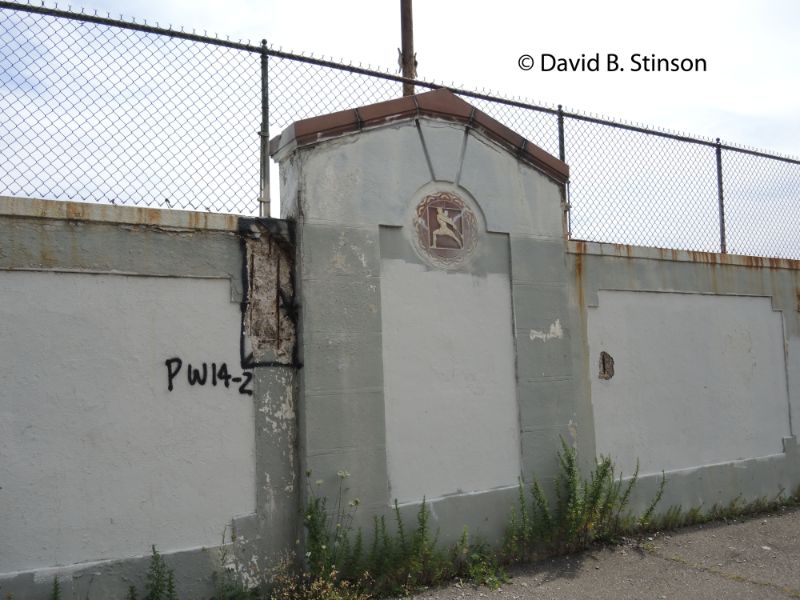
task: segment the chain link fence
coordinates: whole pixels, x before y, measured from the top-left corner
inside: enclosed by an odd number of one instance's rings
[[[166,35],[61,16],[55,11],[30,12],[2,6],[0,16],[0,194],[20,196],[242,213],[251,213],[258,196],[259,149],[258,134],[261,116],[260,54]]]
[[[720,234],[718,218],[718,197],[715,152],[713,148],[606,125],[602,123],[565,118],[566,161],[570,166],[572,208],[570,212],[571,236],[577,239],[714,252],[720,251]]]
[[[267,138],[300,119],[395,98],[402,94],[402,77],[286,53],[257,45],[114,19],[108,15],[84,14],[0,0],[0,195],[199,210],[249,215],[258,214],[268,185]],[[570,235],[574,239],[800,259],[800,161],[712,142],[602,120],[464,90],[452,90],[467,101],[570,165]],[[418,92],[441,86],[417,81]]]

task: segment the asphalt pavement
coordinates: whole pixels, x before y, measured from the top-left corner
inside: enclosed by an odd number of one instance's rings
[[[631,539],[615,547],[594,548],[579,554],[550,559],[512,570],[512,580],[496,591],[459,584],[418,594],[419,599],[459,600],[463,599],[514,600],[545,599],[549,600],[588,599],[626,600],[631,599],[777,599],[800,598],[800,509],[786,509],[779,512],[726,523],[715,523]]]

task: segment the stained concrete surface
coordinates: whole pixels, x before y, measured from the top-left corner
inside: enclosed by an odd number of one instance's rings
[[[674,532],[654,534],[613,547],[594,549],[575,555],[551,559],[514,570],[510,582],[497,591],[457,585],[420,594],[415,598],[452,600],[489,598],[496,600],[550,599],[555,600],[580,599],[692,599],[696,598],[757,599],[800,598],[800,508],[723,524],[708,524]]]

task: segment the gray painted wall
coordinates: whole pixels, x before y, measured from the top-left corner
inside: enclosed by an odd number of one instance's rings
[[[800,484],[800,471],[791,414],[798,414],[798,263],[566,241],[563,187],[474,131],[449,122],[423,118],[378,127],[279,151],[284,215],[298,220],[301,317],[301,459],[324,495],[336,493],[339,470],[349,470],[348,493],[362,501],[361,522],[368,527],[369,515],[386,513],[395,498],[409,516],[426,495],[444,542],[460,534],[464,525],[493,542],[500,538],[515,496],[514,475],[534,476],[552,490],[561,438],[578,449],[582,469],[590,469],[597,454],[611,454],[628,475],[639,459],[643,474],[634,503],[644,505],[655,492],[663,470],[669,480],[662,508],[678,503],[686,507],[775,495]],[[451,190],[475,205],[480,232],[476,254],[456,269],[424,258],[415,242],[414,211],[422,197],[436,190]],[[615,378],[598,379],[599,352],[604,349],[618,359]],[[513,373],[505,370],[503,350],[509,343],[515,352]]]
[[[228,568],[252,584],[298,539],[306,471],[316,493],[334,497],[346,471],[345,498],[360,500],[356,524],[369,528],[373,515],[389,514],[395,498],[410,519],[426,497],[443,544],[458,538],[465,525],[491,543],[500,539],[516,496],[515,478],[536,476],[551,491],[561,439],[576,447],[584,471],[599,453],[611,454],[628,474],[639,458],[643,474],[634,502],[641,506],[655,492],[663,469],[668,479],[663,505],[695,506],[775,495],[800,484],[800,461],[795,428],[800,409],[800,262],[566,241],[564,187],[473,130],[439,119],[391,123],[278,153],[285,220],[243,220],[215,215],[0,198],[1,428],[0,535],[13,543],[0,548],[0,594],[46,598],[54,574],[61,577],[68,595],[121,598],[130,582],[143,586],[149,543],[157,543],[176,570],[181,595],[205,595],[223,549],[230,549]],[[225,361],[253,374],[252,396],[187,383],[185,369],[168,392],[165,359],[183,354],[188,361]],[[599,352],[615,357],[614,378],[599,379]],[[227,526],[238,542],[223,547],[213,536]],[[198,520],[184,522],[187,505]]]
[[[411,515],[426,496],[444,542],[460,536],[464,526],[494,542],[501,537],[508,512],[516,497],[516,478],[522,473],[553,477],[559,435],[575,442],[580,435],[577,409],[570,392],[573,386],[571,325],[574,311],[570,309],[563,235],[564,198],[561,186],[478,133],[443,121],[424,119],[385,126],[306,147],[285,149],[280,153],[283,216],[298,219],[301,370],[299,374],[300,391],[301,457],[313,480],[322,480],[318,493],[333,495],[338,487],[337,471],[349,471],[348,494],[361,500],[360,523],[368,527],[372,515],[387,513],[396,498]],[[414,214],[422,198],[442,190],[457,193],[476,215],[478,244],[466,260],[456,266],[441,266],[423,256],[415,243]],[[557,335],[533,338],[530,329],[548,331],[557,322]]]
[[[296,494],[294,365],[256,366],[241,362],[240,341],[245,326],[244,349],[260,348],[255,364],[284,356],[259,305],[290,284],[285,278],[245,277],[244,266],[257,261],[274,266],[285,263],[285,224],[278,222],[247,223],[240,233],[237,219],[225,216],[3,198],[0,202],[0,491],[0,597],[47,598],[54,576],[60,577],[66,597],[122,598],[131,583],[143,589],[151,543],[156,545],[176,572],[178,591],[184,598],[209,595],[212,572],[230,568],[249,581],[296,540]],[[201,372],[206,362],[205,384],[188,381],[189,363]],[[167,359],[183,360],[169,390]],[[220,371],[223,362],[232,378],[226,387]],[[217,366],[217,386],[210,372],[212,361]],[[285,309],[272,316],[286,321]],[[222,566],[223,548],[229,557]]]
[[[582,242],[568,242],[568,256],[573,302],[581,307],[579,333],[584,350],[581,400],[593,414],[597,441],[594,451],[613,454],[630,470],[638,457],[643,467],[639,503],[654,490],[664,469],[668,481],[662,509],[674,504],[688,507],[729,502],[738,496],[745,501],[794,491],[800,483],[800,455],[796,445],[796,422],[800,400],[800,337],[800,262],[794,261],[664,250]],[[600,352],[605,350],[614,357],[615,376],[608,381],[598,378]]]

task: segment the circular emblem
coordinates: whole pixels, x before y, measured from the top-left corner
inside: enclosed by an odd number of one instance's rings
[[[414,225],[416,232],[416,242],[422,253],[438,266],[448,267],[460,264],[474,250],[477,240],[477,221],[473,212],[459,196],[451,192],[442,191],[425,196],[417,206],[414,217]]]

